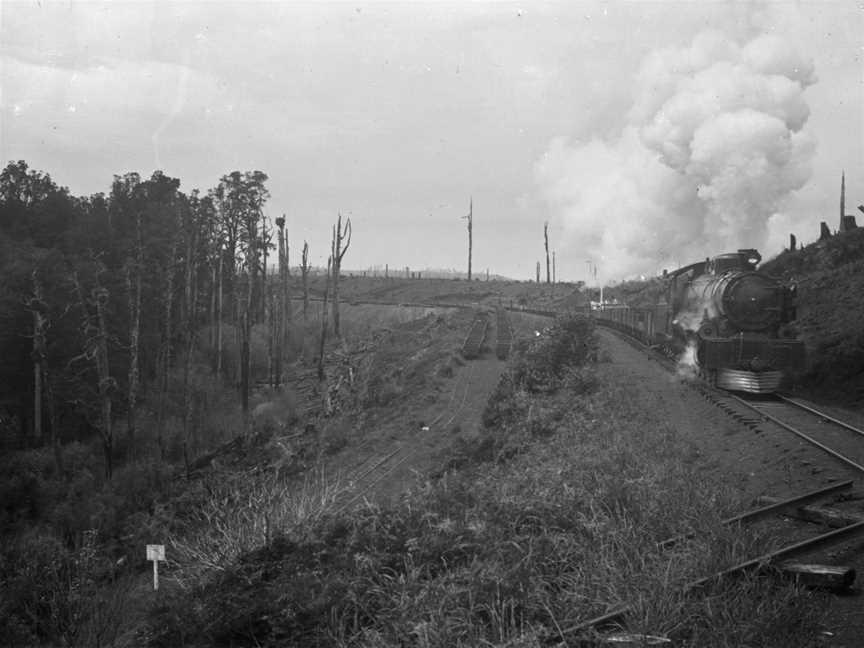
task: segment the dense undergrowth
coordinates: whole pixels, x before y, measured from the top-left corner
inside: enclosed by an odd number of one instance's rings
[[[765,550],[774,541],[761,530],[724,528],[718,521],[743,505],[702,475],[698,455],[685,438],[652,413],[651,402],[596,377],[591,367],[595,354],[590,322],[567,320],[521,349],[486,410],[487,429],[477,438],[451,449],[434,479],[419,482],[397,505],[340,511],[337,485],[322,479],[293,501],[283,491],[280,518],[273,505],[233,493],[224,506],[216,496],[209,508],[228,538],[246,528],[253,537],[237,552],[202,570],[196,555],[212,555],[213,547],[190,531],[176,538],[175,546],[187,548],[187,560],[174,568],[187,576],[163,594],[138,640],[153,646],[506,646],[535,646],[573,638],[567,628],[624,602],[633,606],[629,629],[673,637],[682,646],[808,646],[816,640],[819,607],[809,593],[770,580],[750,578],[724,582],[694,598],[680,593],[687,582]],[[657,541],[693,529],[697,539],[665,554],[656,548]]]
[[[820,398],[860,405],[864,404],[864,336],[860,324],[864,315],[864,301],[861,297],[864,292],[864,227],[811,244],[797,251],[787,251],[762,265],[765,272],[796,284],[798,288],[798,326],[801,337],[807,345],[809,358],[807,371],[801,378],[801,388]]]

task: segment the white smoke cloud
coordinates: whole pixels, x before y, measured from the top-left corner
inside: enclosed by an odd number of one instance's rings
[[[785,223],[782,212],[786,198],[809,180],[814,144],[803,128],[810,114],[802,92],[815,81],[813,67],[779,37],[764,34],[742,45],[719,32],[709,30],[696,36],[689,47],[658,50],[646,57],[635,77],[635,94],[626,125],[616,137],[577,142],[556,138],[534,168],[540,196],[564,234],[564,243],[600,261],[606,278],[633,276],[743,247],[761,247],[769,238],[769,225]]]

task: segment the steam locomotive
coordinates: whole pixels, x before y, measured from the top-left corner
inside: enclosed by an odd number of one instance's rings
[[[673,355],[690,361],[704,380],[723,389],[756,393],[776,392],[793,372],[803,369],[805,360],[804,342],[795,339],[790,323],[795,319],[796,288],[785,286],[756,269],[761,257],[755,249],[743,249],[733,253],[720,255],[664,274],[665,296],[655,307],[646,309],[617,308],[596,313],[599,319]]]

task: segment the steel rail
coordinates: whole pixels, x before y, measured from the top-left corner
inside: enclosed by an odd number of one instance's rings
[[[778,394],[778,397],[783,401],[818,416],[823,419],[859,435],[864,436],[864,431],[854,426],[833,417],[821,411],[811,407],[795,399],[784,396]]]
[[[791,425],[773,416],[764,410],[742,398],[730,392],[722,391],[722,395],[734,400],[757,413],[764,418],[771,421],[796,435],[850,467],[864,473],[864,467],[853,460],[825,445]],[[781,400],[790,402],[794,406],[806,410],[845,429],[864,435],[864,432],[850,425],[844,423],[807,406],[781,396]],[[632,345],[644,350],[651,350],[636,338],[611,327],[603,327]],[[707,388],[718,391],[716,387],[706,386]],[[663,363],[659,358],[658,362]]]
[[[372,465],[363,471],[362,472],[358,470],[358,473],[349,478],[349,482],[355,483],[355,484],[377,469],[378,467],[391,459],[396,454],[401,451],[401,447],[397,447],[396,449],[384,455],[377,457],[377,461],[373,461]],[[362,463],[360,468],[369,461]]]
[[[727,526],[738,523],[747,523],[790,508],[803,506],[814,501],[825,498],[840,491],[851,489],[853,483],[853,479],[842,482],[808,492],[801,495],[755,509],[724,520],[720,524]],[[679,535],[657,543],[658,549],[667,549],[684,540],[692,539],[697,535],[693,532]]]
[[[340,513],[345,511],[365,497],[367,491],[393,472],[399,467],[416,454],[416,452],[408,450],[396,462],[389,466],[384,471],[377,475],[357,493],[336,511]],[[376,469],[384,465],[382,461],[376,465]],[[388,458],[394,456],[392,454]]]
[[[845,540],[850,536],[864,531],[864,520],[794,544],[743,562],[711,575],[691,582],[684,587],[683,592],[689,593],[721,580],[726,577],[752,569],[762,569],[781,559],[788,558],[819,548],[836,544]],[[558,634],[563,635],[586,630],[593,627],[602,627],[621,620],[625,615],[633,611],[633,606],[628,604],[619,606],[604,614],[590,619],[565,629]]]
[[[836,459],[849,466],[863,473],[864,473],[864,467],[851,459],[827,446],[789,424],[783,421],[736,395],[729,393],[728,396],[735,401],[758,413],[764,418],[771,421],[784,428],[822,450]]]

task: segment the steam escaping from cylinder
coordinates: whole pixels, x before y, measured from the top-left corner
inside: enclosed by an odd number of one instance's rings
[[[780,37],[764,34],[742,44],[714,30],[698,34],[689,46],[654,51],[644,59],[634,81],[635,93],[624,127],[612,137],[595,137],[581,141],[555,138],[534,168],[539,195],[564,235],[564,242],[580,260],[585,254],[601,260],[606,278],[624,278],[746,247],[762,247],[768,235],[769,222],[783,222],[783,208],[790,194],[808,182],[815,143],[803,129],[810,114],[803,91],[815,81],[813,66]]]
[[[698,376],[697,348],[695,340],[690,339],[687,344],[684,350],[678,358],[676,369],[676,373],[679,378],[685,380],[695,380]]]

